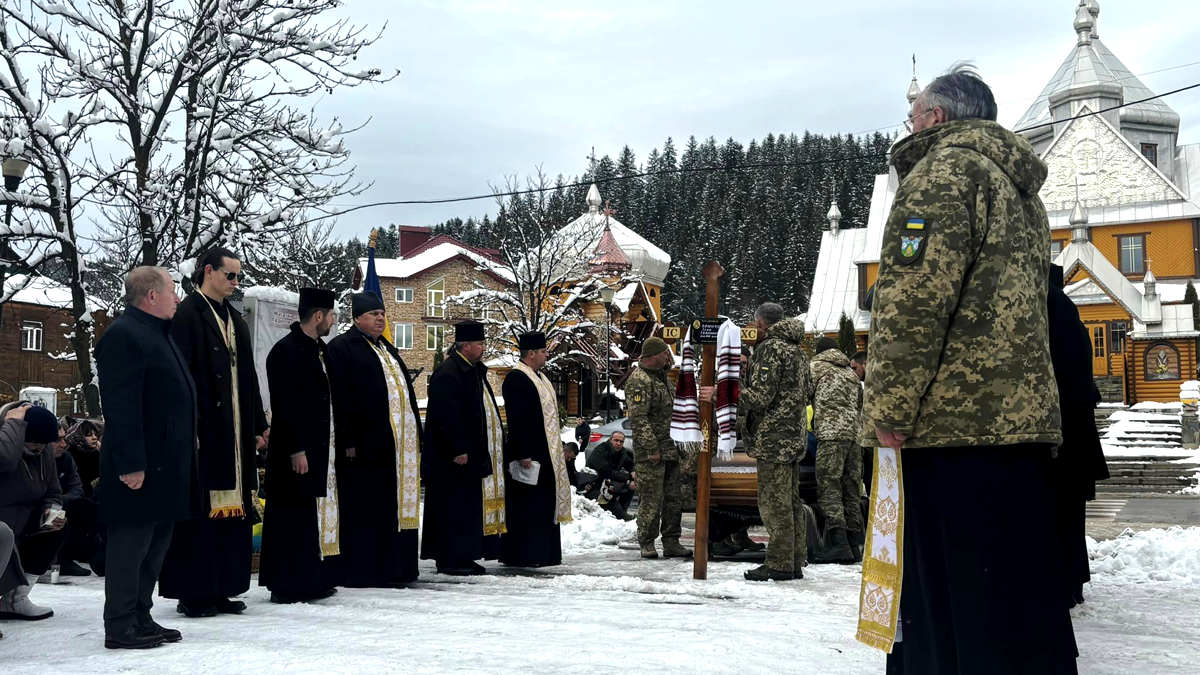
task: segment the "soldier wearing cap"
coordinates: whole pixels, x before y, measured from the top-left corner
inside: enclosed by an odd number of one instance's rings
[[[658,337],[650,337],[643,345],[639,366],[628,379],[625,388],[633,437],[635,467],[638,478],[639,507],[637,516],[638,538],[643,558],[651,559],[659,557],[655,544],[661,529],[664,557],[691,557],[693,552],[680,544],[683,497],[682,478],[680,474],[680,455],[669,434],[673,410],[673,396],[666,374],[673,357],[665,342]]]
[[[487,570],[476,562],[481,559],[494,560],[499,556],[499,536],[506,531],[505,505],[504,430],[496,400],[487,378],[487,368],[481,361],[486,348],[484,324],[472,320],[455,325],[455,345],[430,378],[427,416],[428,450],[424,457],[423,474],[426,481],[426,511],[423,526],[421,558],[435,560],[439,573],[461,576],[485,574]]]
[[[267,475],[270,479],[270,508],[264,517],[263,538],[259,584],[271,590],[271,600],[279,604],[327,598],[336,592],[332,556],[339,554],[339,516],[335,462],[334,423],[326,341],[336,319],[334,292],[306,287],[299,294],[299,320],[291,324],[291,332],[273,346],[266,361],[274,435],[267,451]]]
[[[417,580],[417,532],[419,525],[420,486],[419,482],[422,436],[417,400],[408,369],[394,346],[383,335],[387,322],[382,301],[372,291],[355,294],[352,299],[354,327],[330,341],[328,352],[335,416],[336,469],[339,522],[337,562],[339,585],[350,587],[393,587]]]

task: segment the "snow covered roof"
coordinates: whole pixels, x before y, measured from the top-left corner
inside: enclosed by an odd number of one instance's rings
[[[840,318],[843,312],[854,321],[856,330],[864,331],[869,329],[870,314],[858,308],[859,290],[859,273],[854,261],[862,255],[870,235],[869,227],[823,232],[812,293],[807,312],[800,317],[807,332],[834,332],[838,330]]]
[[[1200,336],[1200,332],[1195,330],[1191,306],[1180,304],[1161,306],[1161,321],[1154,325],[1147,325],[1135,319],[1133,329],[1129,334],[1131,339],[1142,340],[1173,338],[1183,338]]]
[[[668,254],[611,216],[600,212],[598,208],[599,190],[594,184],[589,191],[589,211],[562,228],[556,236],[578,239],[580,253],[594,251],[601,240],[606,226],[611,230],[612,236],[632,264],[632,271],[641,275],[646,282],[656,285],[662,284],[669,270],[671,258]]]
[[[1200,144],[1178,146],[1176,160],[1176,184],[1187,193],[1190,199],[1194,201],[1200,201]]]
[[[649,295],[642,281],[628,283],[625,287],[615,293],[613,299],[613,303],[620,311],[622,315],[628,313],[633,300],[636,297],[638,289],[640,289],[647,308],[651,311],[653,321],[658,321],[659,319],[653,305],[649,300]]]
[[[510,283],[514,280],[511,271],[501,264],[462,244],[450,239],[426,249],[418,249],[415,255],[396,259],[376,258],[375,262],[377,274],[382,278],[406,279],[411,278],[456,258],[461,258],[502,281]],[[367,267],[367,258],[359,259],[361,271],[365,275]]]
[[[16,291],[8,301],[70,310],[74,306],[70,287],[43,276],[12,275],[4,279],[4,287],[5,295]],[[89,296],[86,300],[88,311],[96,311],[104,307],[99,299]]]
[[[283,288],[268,286],[254,286],[244,290],[244,298],[248,300],[252,299],[276,303],[289,306],[298,306],[299,302],[299,294]]]
[[[888,173],[877,175],[874,183],[867,225],[867,239],[863,248],[851,262],[856,263],[872,263],[879,262],[882,243],[882,236],[898,187],[898,176],[894,168],[890,168]]]

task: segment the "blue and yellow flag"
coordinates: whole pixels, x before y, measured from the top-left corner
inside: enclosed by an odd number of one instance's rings
[[[376,232],[372,231],[368,246],[368,264],[363,286],[363,291],[367,291],[375,293],[382,301],[386,302],[382,291],[380,282],[375,265],[375,254]],[[390,329],[390,324],[385,322],[383,337],[392,343],[392,335]]]

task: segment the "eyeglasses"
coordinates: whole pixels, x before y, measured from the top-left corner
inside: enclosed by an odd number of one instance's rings
[[[217,271],[219,273],[224,273],[224,275],[228,281],[234,281],[235,279],[240,283],[244,278],[244,273],[227,272],[222,269]]]

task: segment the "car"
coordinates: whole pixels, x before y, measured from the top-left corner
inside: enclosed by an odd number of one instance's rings
[[[619,431],[623,433],[626,439],[624,447],[632,453],[633,449],[633,441],[631,424],[628,417],[614,420],[608,423],[592,428],[591,434],[585,448],[581,455],[586,456],[587,451],[589,451],[597,445],[606,440],[614,433]]]

